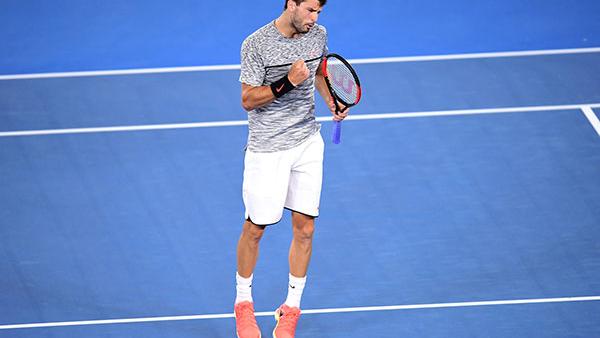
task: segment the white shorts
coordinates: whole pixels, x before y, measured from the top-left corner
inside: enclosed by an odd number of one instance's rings
[[[322,180],[324,144],[321,134],[317,132],[299,145],[289,150],[269,153],[257,153],[246,150],[244,165],[243,188],[243,199],[246,210],[245,217],[258,225],[269,225],[277,223],[281,220],[284,208],[310,216],[317,217],[319,213],[319,205]]]

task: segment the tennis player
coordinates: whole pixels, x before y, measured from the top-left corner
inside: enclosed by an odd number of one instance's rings
[[[291,211],[293,236],[289,251],[289,283],[287,299],[276,311],[277,324],[273,332],[273,338],[293,338],[300,313],[300,304],[312,250],[314,220],[319,214],[324,144],[314,112],[314,93],[317,89],[334,115],[334,120],[341,121],[347,116],[348,111],[336,116],[334,105],[319,67],[321,59],[327,52],[327,34],[325,28],[316,23],[326,0],[286,0],[283,13],[276,19],[256,31],[244,40],[241,50],[241,65],[242,107],[248,111],[249,133],[244,165],[243,188],[243,199],[245,206],[245,219],[237,250],[236,297],[235,304],[236,330],[239,338],[257,338],[261,336],[255,317],[251,289],[254,269],[257,262],[260,240],[267,226],[275,224],[281,220],[284,208]]]

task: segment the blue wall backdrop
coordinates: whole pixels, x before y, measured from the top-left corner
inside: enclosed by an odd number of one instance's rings
[[[245,36],[280,14],[283,0],[253,1],[156,0],[102,1],[80,0],[1,0],[0,5],[0,74],[207,65],[239,63],[239,47]],[[407,0],[399,1],[377,0],[366,1],[330,0],[319,21],[328,27],[330,35],[330,49],[352,58],[421,55],[521,50],[590,47],[600,46],[600,0],[505,0],[452,1],[444,0]]]

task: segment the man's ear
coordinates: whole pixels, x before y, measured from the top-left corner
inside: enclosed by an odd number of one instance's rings
[[[297,5],[295,1],[293,0],[287,0],[288,6],[287,4],[288,8],[288,9],[292,10],[292,11],[296,9]]]

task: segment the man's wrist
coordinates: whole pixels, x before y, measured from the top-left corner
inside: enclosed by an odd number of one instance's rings
[[[289,79],[287,75],[285,75],[280,79],[276,81],[270,85],[271,90],[276,98],[278,98],[284,95],[295,88],[297,87],[293,85]]]

